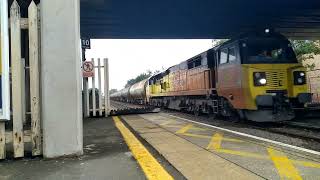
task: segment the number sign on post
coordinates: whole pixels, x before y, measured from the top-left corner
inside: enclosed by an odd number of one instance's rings
[[[82,41],[82,48],[85,49],[91,49],[91,43],[90,39],[86,38],[82,38],[81,43]]]
[[[3,120],[10,120],[10,93],[9,74],[9,47],[8,16],[8,7],[7,0],[0,0],[0,121]]]

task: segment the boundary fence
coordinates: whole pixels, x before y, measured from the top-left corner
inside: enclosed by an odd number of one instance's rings
[[[12,101],[11,105],[12,113],[12,122],[0,122],[0,159],[5,159],[9,149],[13,149],[13,157],[16,158],[24,157],[26,143],[31,143],[32,147],[31,151],[33,156],[37,156],[42,154],[41,116],[40,115],[40,8],[32,1],[28,8],[28,18],[22,18],[18,1],[14,0],[10,8],[9,26],[10,30],[11,74],[11,79]],[[21,43],[22,45],[21,30],[27,30],[28,34],[28,57],[28,61],[22,58],[22,50]],[[31,115],[30,122],[26,120],[28,115]],[[30,112],[27,112],[27,106],[30,106]],[[30,129],[28,128],[24,130],[24,127],[30,127]],[[28,102],[27,99],[30,99],[30,105]],[[8,147],[12,144],[12,148]]]
[[[92,58],[91,61],[94,66],[94,77],[84,78],[83,89],[84,94],[83,95],[83,104],[84,104],[83,108],[84,116],[87,117],[100,117],[104,115],[106,117],[110,114],[109,85],[109,74],[108,59],[104,57],[103,61],[101,58],[95,58],[97,59]],[[93,88],[89,88],[89,80],[90,80],[92,87]],[[102,83],[104,87],[103,94],[102,96]],[[103,69],[103,74],[102,72]]]

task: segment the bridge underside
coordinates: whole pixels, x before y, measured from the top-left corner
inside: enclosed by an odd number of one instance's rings
[[[273,0],[264,1],[258,0],[200,0],[163,0],[159,1],[141,0],[137,1],[125,0],[81,0],[81,35],[93,38],[230,38],[240,33],[257,29],[272,28],[290,37],[306,39],[315,38],[319,39],[320,35],[320,0],[310,0],[306,1],[296,0],[285,1]]]

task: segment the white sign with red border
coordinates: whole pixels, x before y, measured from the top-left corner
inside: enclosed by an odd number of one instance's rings
[[[94,77],[94,64],[90,61],[84,61],[83,64],[82,68],[83,76],[84,77]]]

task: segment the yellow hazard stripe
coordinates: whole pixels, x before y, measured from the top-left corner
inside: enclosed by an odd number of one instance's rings
[[[135,136],[131,133],[129,129],[125,127],[125,126],[118,117],[113,117],[114,122],[116,126],[117,127],[124,138],[124,139],[131,151],[133,155],[138,162],[140,166],[149,180],[173,180],[173,178],[159,163],[149,152]]]
[[[284,180],[288,179],[293,180],[302,180],[302,178],[299,173],[290,160],[285,154],[279,151],[277,151],[271,148],[268,148],[269,155],[273,162],[279,174],[281,179]]]

